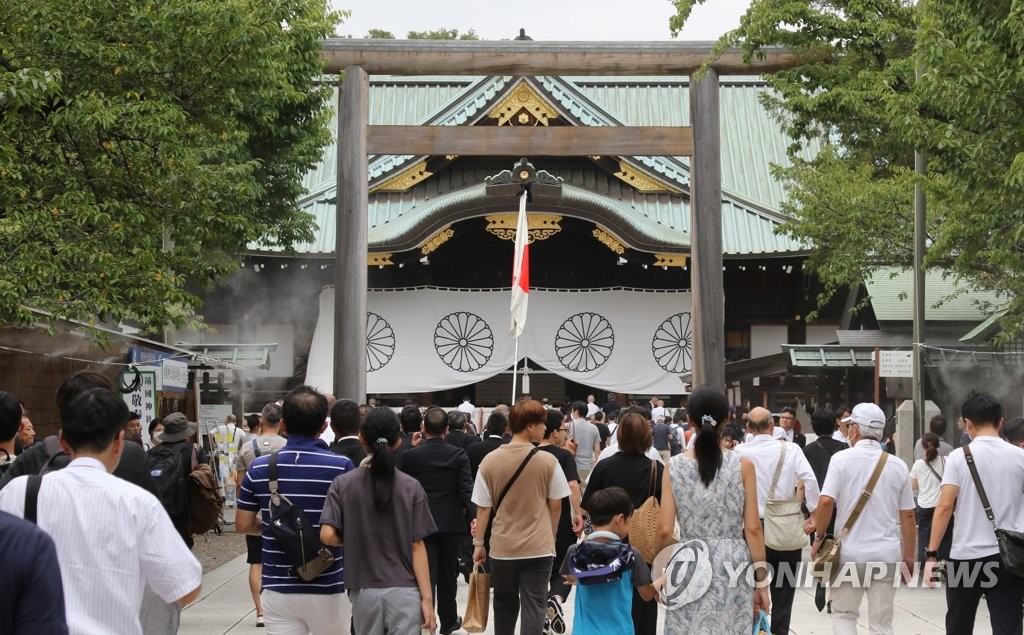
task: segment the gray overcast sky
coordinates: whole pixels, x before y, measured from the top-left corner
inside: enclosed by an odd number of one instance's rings
[[[517,35],[521,26],[535,40],[670,40],[668,21],[674,10],[670,0],[516,0],[506,3],[478,2],[462,0],[331,0],[334,7],[352,10],[352,16],[338,30],[343,34],[361,38],[371,28],[385,29],[402,39],[409,30],[429,30],[441,28],[458,28],[461,33],[473,28],[482,39],[509,39]],[[739,18],[748,5],[750,0],[709,0],[705,5],[697,7],[679,38],[685,40],[713,40],[738,25]]]

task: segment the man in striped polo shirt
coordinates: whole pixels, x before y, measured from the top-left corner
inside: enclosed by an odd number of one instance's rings
[[[350,605],[344,594],[342,554],[340,548],[334,548],[335,564],[311,582],[305,582],[299,578],[267,528],[269,521],[269,456],[261,456],[255,460],[246,473],[237,501],[236,529],[239,533],[263,535],[261,599],[268,634],[306,632],[316,635],[348,632],[351,610]],[[305,511],[307,517],[319,533],[320,517],[327,492],[333,480],[354,467],[349,458],[331,453],[326,443],[318,438],[327,426],[328,405],[325,397],[310,386],[299,386],[284,398],[282,426],[287,433],[287,443],[278,453],[277,471],[280,493]]]

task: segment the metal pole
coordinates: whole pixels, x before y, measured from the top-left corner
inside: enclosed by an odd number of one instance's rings
[[[516,385],[517,375],[518,353],[518,337],[515,338],[514,349],[513,371],[512,380],[512,394],[510,406],[516,404]]]
[[[927,171],[927,160],[923,150],[917,149],[914,157],[915,169],[918,179],[915,185],[914,210],[914,304],[913,337],[913,381],[914,427],[915,440],[922,437],[924,433],[924,367],[921,346],[925,340],[925,274],[924,263],[926,248],[926,198],[922,183]],[[915,78],[920,79],[922,70],[919,64]]]

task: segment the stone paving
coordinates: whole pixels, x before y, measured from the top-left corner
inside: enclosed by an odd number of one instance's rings
[[[255,613],[249,593],[247,580],[248,566],[243,555],[204,575],[202,592],[199,600],[183,609],[179,633],[184,635],[243,634],[259,634],[266,631],[255,627]],[[894,625],[895,633],[899,635],[930,635],[944,632],[943,624],[945,608],[943,591],[936,589],[914,589],[902,588],[896,591]],[[794,635],[821,635],[832,632],[830,615],[818,613],[813,604],[813,591],[801,589],[797,593],[793,611],[794,615],[791,631]],[[991,635],[988,612],[983,600],[979,611],[975,631],[975,635]],[[460,578],[458,603],[461,608],[466,605],[467,585]],[[860,623],[860,632],[868,633],[866,620],[867,608],[865,603],[861,608],[864,616]],[[567,622],[571,625],[572,610],[571,601],[566,607]],[[490,627],[486,633],[494,633]]]

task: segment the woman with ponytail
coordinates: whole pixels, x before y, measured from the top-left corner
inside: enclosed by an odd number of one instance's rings
[[[688,422],[697,435],[693,447],[672,458],[663,478],[658,543],[664,548],[672,543],[674,530],[678,522],[681,546],[672,554],[693,561],[693,567],[669,567],[665,574],[693,570],[695,579],[687,581],[666,578],[665,586],[677,589],[686,584],[682,592],[709,584],[706,591],[682,606],[668,602],[665,632],[670,635],[688,632],[747,633],[760,610],[767,611],[769,602],[766,588],[747,584],[752,579],[763,583],[767,574],[763,533],[758,512],[755,471],[752,462],[736,453],[722,450],[721,432],[729,417],[728,403],[723,393],[709,387],[699,387],[689,396],[687,407]],[[753,576],[746,571],[745,566],[753,566]],[[661,572],[653,570],[652,575],[657,579]]]
[[[946,457],[941,455],[941,447],[940,437],[931,431],[922,436],[921,443],[924,449],[924,458],[916,460],[910,472],[912,489],[917,495],[916,517],[918,532],[918,562],[925,563],[925,551],[930,541],[932,520],[939,498],[943,474],[945,469]],[[953,517],[951,517],[945,533],[938,549],[938,557],[940,561],[949,559],[952,540]]]
[[[418,481],[395,469],[395,451],[401,444],[400,423],[394,412],[386,407],[377,407],[368,413],[361,425],[359,437],[369,456],[369,464],[364,468],[354,470],[335,479],[328,492],[321,518],[321,541],[325,544],[345,547],[345,583],[350,595],[355,632],[365,635],[383,635],[387,633],[419,633],[421,628],[433,632],[436,627],[427,555],[423,539],[436,531],[425,492]]]

